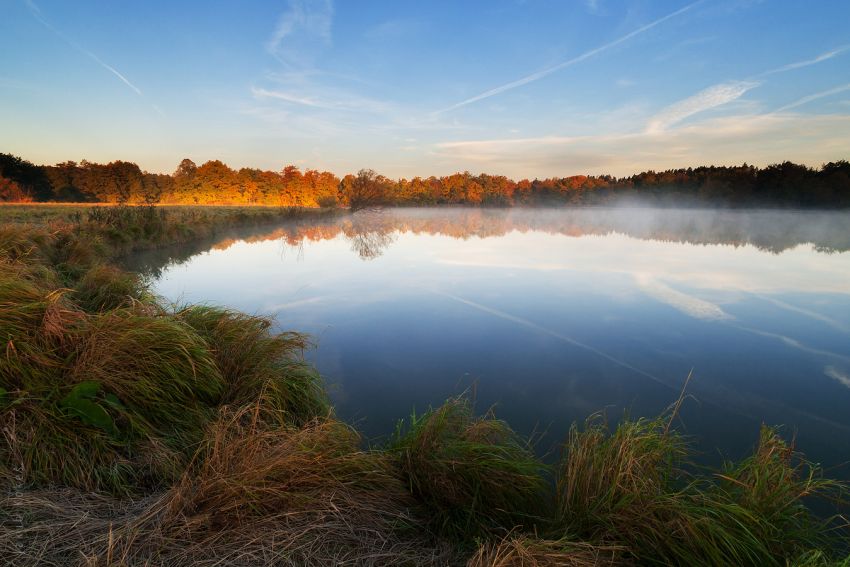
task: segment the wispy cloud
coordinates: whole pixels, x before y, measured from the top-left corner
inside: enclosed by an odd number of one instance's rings
[[[317,51],[331,44],[331,33],[333,14],[333,5],[331,0],[289,0],[287,10],[280,15],[276,26],[272,34],[266,43],[266,50],[285,64],[293,66],[308,66],[311,62]]]
[[[375,117],[379,116],[384,120],[398,112],[395,106],[387,102],[359,94],[354,86],[375,89],[369,84],[357,77],[327,71],[317,62],[318,56],[332,45],[332,28],[334,9],[331,0],[288,0],[287,9],[280,15],[271,35],[265,44],[266,50],[284,65],[283,70],[265,75],[264,79],[251,87],[250,92],[255,104],[241,111],[274,125],[285,123],[288,131],[311,137],[338,137],[347,133],[374,128]]]
[[[63,40],[76,50],[85,55],[118,78],[123,83],[139,95],[143,92],[124,75],[115,68],[105,62],[94,53],[86,49],[60,31],[47,21],[43,15],[41,9],[37,6],[33,0],[24,0],[26,5],[35,19],[45,27]]]
[[[693,115],[721,106],[736,100],[752,89],[761,86],[762,82],[756,79],[770,75],[792,71],[814,65],[828,60],[848,50],[850,46],[840,46],[808,60],[794,62],[756,75],[753,79],[742,81],[729,81],[709,87],[691,96],[665,108],[650,119],[645,130],[650,133],[663,131]],[[849,84],[829,90],[804,97],[775,111],[782,112],[821,98],[842,92],[849,89]]]
[[[850,83],[849,83],[803,97],[794,102],[779,108],[772,112],[777,113],[784,112],[804,105],[816,100],[844,92],[850,90]]]
[[[736,100],[748,91],[760,85],[760,83],[749,81],[733,81],[712,86],[667,107],[651,118],[648,123],[646,129],[647,133],[655,133],[663,131],[691,116]]]
[[[584,3],[588,11],[592,13],[597,13],[599,10],[599,0],[584,0]]]
[[[395,40],[408,38],[422,30],[423,24],[414,20],[396,19],[382,22],[364,31],[363,36],[367,40],[382,41]]]
[[[251,92],[256,99],[273,99],[296,105],[315,109],[357,112],[380,113],[392,112],[394,109],[392,105],[382,101],[360,96],[333,88],[323,87],[313,84],[310,88],[313,94],[305,95],[283,90],[252,87]]]
[[[442,142],[434,146],[434,154],[446,167],[463,169],[475,164],[485,170],[515,176],[556,176],[574,173],[606,173],[624,175],[647,169],[667,169],[689,164],[739,164],[745,158],[748,163],[763,165],[790,158],[814,165],[833,159],[842,159],[850,142],[850,116],[839,114],[811,116],[791,113],[783,114],[770,113],[765,115],[739,115],[714,118],[687,125],[681,125],[659,133],[643,132],[584,136],[551,136]]]
[[[821,54],[812,59],[788,64],[765,72],[758,76],[765,76],[795,70],[817,64],[830,59],[850,49],[850,46],[841,46],[829,51]]]
[[[703,1],[699,0],[684,7],[599,47],[583,53],[573,58],[548,68],[494,88],[438,111],[437,114],[451,111],[476,102],[505,92],[541,79],[563,69],[584,61],[642,34],[657,26],[690,10]]]
[[[664,108],[648,118],[642,130],[628,129],[621,133],[583,136],[565,136],[553,135],[517,138],[444,142],[434,145],[434,154],[444,161],[454,163],[472,162],[510,174],[561,175],[568,171],[625,174],[648,168],[664,169],[690,163],[708,163],[727,164],[739,163],[741,155],[747,155],[747,161],[764,165],[793,156],[807,163],[817,164],[827,159],[841,159],[850,143],[850,116],[839,114],[818,117],[791,113],[789,111],[819,99],[850,91],[850,83],[806,96],[773,111],[760,114],[741,113],[739,106],[736,115],[710,119],[683,126],[682,122],[691,117],[739,100],[746,93],[762,84],[758,77],[792,71],[829,60],[850,48],[838,47],[811,59],[790,63],[743,81],[733,80],[714,85]],[[619,125],[640,120],[640,112],[633,112],[631,120],[617,119]],[[596,123],[605,122],[601,116]]]
[[[251,92],[255,98],[268,98],[280,100],[290,103],[305,106],[319,108],[330,108],[329,106],[309,97],[305,97],[290,93],[281,91],[273,91],[262,88],[252,87]]]

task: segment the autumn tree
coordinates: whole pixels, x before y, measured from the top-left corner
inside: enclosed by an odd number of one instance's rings
[[[44,168],[14,155],[4,153],[0,153],[0,176],[15,182],[22,191],[27,191],[36,201],[46,201],[53,198],[52,186],[46,175]]]
[[[134,163],[122,161],[115,161],[107,165],[107,179],[111,184],[111,188],[114,189],[114,194],[110,194],[109,197],[114,197],[114,201],[123,204],[132,201],[138,202],[142,194],[143,175],[138,165]]]
[[[190,202],[195,188],[194,181],[197,170],[197,165],[190,159],[184,158],[180,163],[172,176],[173,181],[172,190],[169,200],[177,203]]]
[[[19,184],[10,179],[0,176],[0,202],[10,202],[19,203],[32,202],[32,197],[27,190],[21,188]]]
[[[348,175],[343,180],[342,191],[345,195],[347,203],[352,211],[386,204],[389,196],[388,187],[388,180],[371,169],[361,169],[356,176]]]

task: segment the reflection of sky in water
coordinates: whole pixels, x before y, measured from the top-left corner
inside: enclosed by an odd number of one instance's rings
[[[753,445],[759,422],[786,424],[801,448],[828,465],[850,459],[850,253],[817,253],[810,244],[800,244],[774,255],[751,246],[705,245],[643,240],[621,234],[572,236],[531,231],[462,239],[430,234],[393,233],[381,255],[365,262],[353,250],[352,235],[305,242],[297,249],[278,241],[238,242],[224,250],[212,250],[167,270],[155,287],[167,299],[224,304],[244,311],[277,314],[280,327],[313,333],[318,346],[309,356],[329,381],[339,412],[371,436],[386,434],[398,418],[473,386],[479,408],[497,404],[498,414],[524,433],[548,430],[550,442],[562,436],[570,422],[605,408],[610,417],[656,413],[673,401],[690,369],[694,374],[683,426],[705,448],[720,447],[731,456]]]

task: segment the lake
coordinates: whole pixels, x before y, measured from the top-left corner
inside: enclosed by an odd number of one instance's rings
[[[688,375],[693,373],[677,427],[691,438],[707,462],[738,457],[753,447],[761,423],[780,424],[801,450],[830,469],[830,475],[847,478],[850,447],[850,213],[821,212],[657,209],[635,207],[546,210],[512,209],[393,209],[295,221],[279,226],[222,236],[217,240],[137,258],[139,268],[153,274],[153,290],[171,301],[215,303],[248,312],[274,315],[280,329],[311,333],[316,347],[305,354],[325,378],[338,414],[376,442],[392,432],[397,420],[466,391],[481,412],[491,407],[519,432],[536,437],[538,450],[551,456],[572,423],[600,411],[613,423],[626,414],[633,417],[657,415],[677,399]]]

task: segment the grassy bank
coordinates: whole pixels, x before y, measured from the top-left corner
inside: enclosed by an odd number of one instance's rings
[[[819,497],[836,511],[843,509],[845,486],[829,480],[772,429],[764,428],[751,457],[713,472],[692,467],[688,442],[674,427],[676,408],[654,420],[627,420],[610,429],[598,415],[571,430],[557,467],[541,464],[527,443],[491,413],[476,415],[468,399],[459,398],[402,422],[387,446],[365,449],[357,432],[334,416],[318,374],[301,359],[309,338],[296,333],[273,333],[271,320],[210,306],[166,306],[153,298],[138,277],[110,265],[113,258],[126,252],[199,237],[240,224],[274,222],[298,211],[157,209],[76,209],[77,216],[0,226],[0,454],[0,558],[14,565],[503,565],[850,565],[844,519],[814,515],[809,505]]]
[[[190,206],[83,206],[71,204],[41,204],[11,205],[0,205],[0,225],[24,225],[28,227],[39,227],[61,234],[71,233],[82,239],[93,239],[95,251],[111,258],[132,252],[195,241],[212,237],[229,230],[272,225],[291,220],[342,214],[340,210],[290,207]]]

